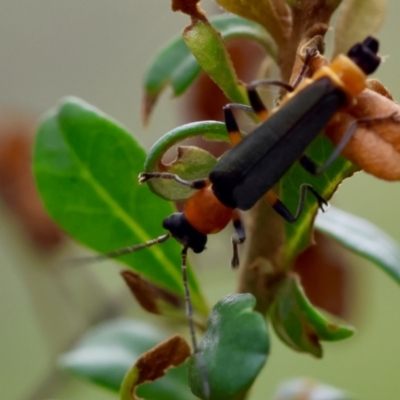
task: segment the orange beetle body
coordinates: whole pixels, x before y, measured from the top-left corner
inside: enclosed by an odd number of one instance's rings
[[[234,209],[226,206],[221,203],[214,194],[210,186],[206,186],[206,187],[198,191],[188,199],[185,205],[185,214],[188,221],[196,230],[206,235],[217,233],[226,227],[233,217]]]

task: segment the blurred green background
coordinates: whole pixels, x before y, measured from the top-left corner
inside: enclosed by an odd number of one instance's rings
[[[101,0],[39,0],[28,2],[17,0],[0,0],[0,95],[1,117],[9,111],[25,113],[35,118],[47,110],[61,97],[71,94],[84,98],[127,126],[147,148],[161,135],[179,123],[178,109],[179,101],[170,101],[170,92],[163,96],[156,109],[149,127],[145,130],[140,122],[141,79],[148,63],[159,47],[169,38],[188,24],[188,18],[171,12],[167,1],[123,0],[112,2]],[[40,252],[34,247],[15,217],[0,200],[0,400],[86,399],[107,400],[115,396],[61,372],[55,366],[57,355],[69,348],[89,325],[122,312],[132,315],[140,314],[118,275],[118,267],[111,262],[86,268],[60,267],[60,260],[83,251],[70,241],[53,252]],[[272,351],[268,364],[254,387],[252,399],[268,399],[282,380],[298,376],[310,376],[353,392],[365,400],[397,400],[400,392],[400,344],[396,341],[400,330],[400,288],[373,265],[348,254],[355,277],[353,302],[349,319],[359,330],[353,338],[342,343],[325,345],[325,356],[322,362],[290,351],[274,337]],[[376,224],[400,242],[400,184],[379,181],[362,173],[341,185],[334,199],[334,204]],[[222,245],[230,249],[227,232],[210,239],[207,252],[196,258],[200,277],[205,284],[210,303],[235,290],[235,273],[230,270],[228,256],[217,251]],[[400,29],[398,22],[400,3],[393,0],[388,2],[387,22],[379,34],[382,55],[388,56],[376,75],[390,90],[396,99],[400,98],[399,66],[400,62]],[[203,6],[210,10],[214,7],[210,2]]]

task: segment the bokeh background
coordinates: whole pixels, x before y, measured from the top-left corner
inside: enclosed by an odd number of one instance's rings
[[[49,223],[42,214],[34,218],[36,205],[31,186],[24,174],[24,163],[15,160],[28,160],[29,139],[21,142],[12,140],[22,132],[34,132],[38,117],[67,94],[78,96],[95,105],[127,126],[147,148],[161,135],[181,122],[179,100],[172,100],[170,91],[161,98],[149,125],[145,130],[140,121],[140,105],[142,94],[142,77],[149,61],[162,44],[188,24],[188,18],[170,11],[168,1],[122,0],[114,2],[102,0],[38,0],[29,2],[18,0],[0,0],[0,151],[8,145],[12,155],[4,165],[0,165],[0,182],[16,182],[11,192],[3,191],[0,202],[0,399],[10,400],[83,399],[109,400],[115,396],[59,371],[55,366],[58,354],[68,349],[87,328],[97,322],[123,313],[133,315],[139,312],[118,275],[118,267],[111,262],[86,268],[60,267],[60,260],[84,251],[52,229],[45,232],[39,228]],[[308,376],[351,391],[364,400],[398,400],[400,391],[400,344],[398,340],[400,329],[400,288],[373,265],[347,253],[354,279],[348,320],[357,327],[358,334],[343,343],[325,345],[325,356],[322,362],[286,349],[274,336],[271,356],[252,393],[252,399],[269,399],[280,382],[291,377]],[[348,211],[370,220],[400,242],[400,184],[379,181],[362,173],[341,185],[334,199],[335,204]],[[211,238],[208,251],[196,259],[200,276],[205,285],[211,302],[235,290],[235,273],[228,268],[229,256],[217,250],[226,246],[228,234]],[[388,4],[387,21],[378,36],[381,41],[381,54],[388,56],[376,75],[391,91],[396,99],[400,99],[400,29],[398,22],[400,3],[392,0]],[[216,10],[211,2],[203,2],[208,11]]]

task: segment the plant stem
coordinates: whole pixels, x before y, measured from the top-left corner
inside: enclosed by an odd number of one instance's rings
[[[237,291],[240,293],[251,293],[256,297],[257,301],[256,310],[260,312],[264,315],[268,310],[271,303],[274,297],[274,289],[282,278],[284,274],[283,269],[280,265],[280,260],[284,242],[284,223],[281,217],[261,199],[252,209],[246,213],[245,224],[247,237],[244,252],[239,270],[239,278]]]

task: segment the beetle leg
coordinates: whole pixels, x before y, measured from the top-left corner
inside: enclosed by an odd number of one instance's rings
[[[273,207],[276,212],[284,218],[287,222],[291,223],[296,222],[301,215],[304,208],[307,191],[310,191],[317,200],[319,208],[324,212],[324,206],[327,206],[328,204],[324,198],[318,194],[318,192],[309,184],[304,183],[300,187],[300,196],[297,210],[294,216],[273,190],[268,191],[264,196],[264,199]]]
[[[309,157],[305,154],[302,154],[300,158],[298,160],[301,166],[308,172],[313,175],[317,175],[317,172],[319,168],[317,164]]]
[[[271,85],[278,86],[284,89],[288,92],[293,92],[298,85],[299,85],[306,75],[310,61],[318,54],[318,48],[312,48],[307,51],[305,56],[304,63],[301,70],[294,83],[293,86],[284,82],[278,80],[268,79],[263,79],[255,80],[251,82],[247,85],[247,92],[250,103],[254,111],[261,121],[263,121],[268,117],[268,112],[256,90],[257,87],[261,85]]]
[[[141,184],[151,179],[157,178],[164,179],[169,179],[173,180],[182,185],[187,186],[193,189],[200,189],[205,187],[208,183],[208,179],[200,179],[189,181],[182,179],[177,175],[175,174],[164,172],[154,172],[152,173],[144,172],[139,174],[139,183]]]
[[[224,118],[226,127],[229,137],[232,146],[236,146],[242,140],[242,136],[239,129],[236,119],[231,109],[238,109],[242,110],[246,112],[254,112],[251,107],[246,105],[235,103],[230,103],[223,106]]]
[[[246,237],[244,227],[239,214],[237,211],[234,211],[234,214],[232,219],[235,231],[235,234],[231,236],[233,237],[231,239],[233,251],[233,255],[231,263],[231,268],[235,268],[239,266],[238,245],[243,243],[245,241]]]
[[[277,80],[263,79],[256,80],[247,85],[247,93],[251,106],[235,103],[229,103],[223,107],[225,123],[232,146],[236,146],[242,139],[238,125],[233,113],[231,109],[239,109],[248,112],[255,113],[260,120],[263,121],[268,117],[268,111],[257,92],[256,87],[263,85],[273,85],[282,87],[290,92],[293,91],[293,87],[283,82]]]
[[[256,89],[259,85],[271,85],[278,86],[284,89],[288,92],[291,92],[295,89],[290,85],[279,80],[263,79],[258,79],[260,80],[255,80],[251,82],[247,85],[247,93],[251,106],[254,111],[253,111],[261,121],[265,121],[268,116],[268,111],[260,97]]]
[[[294,90],[292,86],[281,81],[268,79],[261,79],[250,82],[247,86],[247,93],[251,106],[237,103],[231,103],[227,104],[223,107],[225,123],[232,146],[236,146],[242,139],[236,119],[231,109],[239,109],[246,112],[255,113],[261,122],[267,119],[268,111],[256,90],[257,87],[261,85],[272,85],[281,87],[290,92]]]
[[[282,81],[271,79],[258,79],[252,81],[246,86],[248,91],[252,91],[257,87],[261,85],[271,85],[280,87],[285,89],[286,91],[291,92],[295,89],[294,88],[293,86]]]
[[[261,121],[267,120],[268,115],[268,111],[260,97],[256,89],[259,85],[271,85],[278,86],[284,89],[288,92],[292,92],[294,89],[294,87],[286,83],[276,80],[265,79],[256,80],[251,82],[247,86],[247,94],[251,105],[255,113]]]
[[[307,49],[305,54],[304,63],[301,70],[294,83],[293,86],[295,88],[299,85],[306,75],[307,73],[309,64],[314,57],[317,56],[318,52],[319,52],[317,47],[313,47]]]

